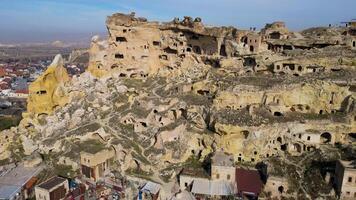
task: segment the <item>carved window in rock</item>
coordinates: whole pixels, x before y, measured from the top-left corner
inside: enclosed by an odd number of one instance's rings
[[[202,52],[200,47],[198,46],[194,46],[193,48],[193,52],[197,54],[201,54]]]
[[[111,69],[119,68],[118,67],[118,65],[117,64],[113,64],[111,67]]]
[[[41,91],[37,91],[36,94],[40,95],[44,95],[47,94],[47,91],[45,90],[39,90]]]
[[[324,133],[320,135],[321,144],[322,143],[327,144],[331,142],[332,137],[330,133],[328,132],[324,132]]]
[[[161,55],[160,54],[159,59],[165,60],[168,60],[168,56],[166,55]]]
[[[222,56],[226,57],[227,55],[226,50],[226,46],[225,45],[221,45],[220,50],[220,56]]]
[[[104,66],[100,63],[98,64],[97,65],[97,69],[102,69],[103,67]]]
[[[177,54],[178,52],[178,51],[169,47],[168,47],[164,49],[164,52],[170,54]]]
[[[116,55],[115,53],[115,58],[118,59],[124,59],[124,55],[119,53],[117,53]]]
[[[116,37],[116,42],[127,42],[127,39],[124,37]]]
[[[156,46],[160,46],[162,44],[158,41],[153,41],[153,45]]]

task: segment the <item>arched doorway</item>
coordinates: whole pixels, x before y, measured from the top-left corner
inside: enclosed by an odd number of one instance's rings
[[[278,191],[282,194],[284,191],[284,187],[283,186],[279,186],[278,189]]]
[[[329,132],[325,132],[321,134],[320,137],[320,142],[324,144],[328,144],[331,143],[332,136],[331,135]]]
[[[197,54],[201,54],[202,52],[201,53],[201,48],[198,46],[194,46],[193,48],[193,52]]]
[[[226,50],[226,46],[225,45],[221,45],[220,52],[220,56],[222,56],[226,57],[227,55]]]
[[[302,152],[302,148],[300,144],[296,143],[294,143],[293,146],[293,151],[300,153]]]
[[[280,137],[278,137],[277,140],[279,143],[282,143],[282,138]]]

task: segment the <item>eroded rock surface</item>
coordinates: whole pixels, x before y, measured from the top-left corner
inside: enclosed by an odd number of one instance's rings
[[[96,149],[113,149],[115,153],[115,168],[122,175],[144,176],[158,182],[173,181],[182,167],[191,165],[193,160],[202,161],[209,159],[212,153],[221,149],[232,154],[236,162],[242,165],[255,165],[260,162],[267,162],[273,170],[278,171],[279,162],[293,156],[297,159],[318,153],[324,159],[339,159],[336,155],[327,152],[340,152],[336,144],[349,148],[355,143],[356,121],[356,90],[355,51],[350,41],[356,37],[343,28],[332,28],[324,34],[318,29],[295,33],[288,30],[282,22],[268,24],[261,32],[240,30],[232,27],[205,27],[200,18],[194,19],[187,17],[182,20],[177,19],[167,23],[149,22],[143,18],[138,18],[133,15],[115,14],[107,19],[109,37],[107,41],[102,41],[96,36],[92,38],[88,71],[70,79],[63,67],[63,60],[58,55],[44,74],[30,86],[27,117],[22,121],[19,127],[4,131],[0,138],[4,145],[0,148],[1,158],[20,159],[34,152],[54,158],[44,162],[56,162],[78,168],[80,152],[89,147]]]

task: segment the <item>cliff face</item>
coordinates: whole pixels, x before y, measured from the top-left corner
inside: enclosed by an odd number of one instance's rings
[[[41,76],[29,86],[28,111],[27,115],[35,116],[41,114],[51,114],[56,107],[61,107],[68,103],[68,97],[66,91],[64,87],[66,83],[70,81],[70,79],[64,66],[63,58],[59,55],[57,55],[50,66],[47,69]]]
[[[44,74],[31,84],[26,117],[19,127],[5,131],[6,138],[0,138],[4,143],[0,153],[0,158],[15,158],[41,154],[52,158],[48,162],[50,167],[60,164],[78,168],[79,153],[86,146],[98,146],[115,150],[115,168],[121,175],[142,176],[157,182],[174,181],[181,168],[208,160],[211,153],[221,149],[230,154],[242,165],[255,165],[259,162],[267,162],[273,169],[275,160],[283,161],[292,155],[300,158],[306,155],[320,154],[320,160],[337,159],[334,154],[329,156],[330,149],[341,154],[334,144],[341,144],[349,147],[354,141],[352,135],[356,130],[355,69],[352,61],[356,54],[346,43],[332,44],[328,42],[320,46],[294,46],[289,49],[290,41],[304,36],[288,31],[283,23],[270,24],[260,33],[239,30],[231,27],[204,27],[200,19],[185,18],[167,23],[148,22],[133,15],[115,14],[107,19],[109,39],[102,41],[96,36],[92,37],[88,71],[70,79],[64,67],[61,57],[57,56]],[[341,62],[334,62],[342,52]],[[294,164],[304,169],[303,162]],[[288,162],[294,162],[295,157]]]

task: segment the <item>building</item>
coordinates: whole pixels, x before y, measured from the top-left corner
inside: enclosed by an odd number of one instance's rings
[[[259,34],[255,33],[250,33],[245,36],[244,42],[248,47],[249,51],[252,53],[256,53],[260,52],[261,42],[261,36]]]
[[[348,161],[338,160],[336,164],[335,175],[335,181],[336,191],[339,195],[341,199],[356,199],[356,162],[354,161]]]
[[[194,180],[191,191],[191,193],[195,195],[198,199],[205,198],[218,198],[223,196],[227,197],[228,196],[232,196],[235,194],[235,190],[233,185],[226,181],[222,180],[218,180],[200,179],[196,179],[198,180]]]
[[[1,166],[0,175],[0,200],[22,200],[30,198],[32,194],[31,194],[34,184],[37,180],[36,177],[42,169],[42,167],[25,167],[23,163],[18,165],[12,164],[4,166]]]
[[[204,169],[200,168],[196,169],[190,168],[184,168],[180,174],[179,177],[180,189],[182,190],[186,190],[186,189],[190,191],[192,187],[194,180],[203,179],[209,179],[210,177],[209,175]]]
[[[69,184],[67,179],[60,177],[54,177],[35,187],[36,200],[61,200],[65,199],[65,198],[69,192]]]
[[[263,183],[262,182],[258,171],[256,170],[248,170],[240,168],[236,168],[236,180],[238,195],[242,197],[247,196],[245,197],[254,198],[258,199],[257,198],[261,192],[263,187]]]
[[[210,176],[204,169],[183,169],[179,177],[180,185],[181,190],[188,190],[198,198],[216,198],[224,196],[230,196],[236,194],[235,171],[234,162],[232,156],[221,151],[217,151],[212,158],[211,165],[211,172]]]
[[[109,171],[109,169],[114,159],[115,153],[116,152],[112,149],[98,149],[100,150],[93,149],[89,149],[86,151],[82,151],[80,154],[81,171],[83,175],[87,178],[93,180],[91,181],[96,181],[100,178],[104,176],[105,172],[105,171]]]
[[[223,180],[232,183],[236,182],[235,181],[235,169],[233,160],[233,156],[225,153],[221,151],[217,151],[213,157],[212,156],[211,171],[211,179],[214,180]]]
[[[159,198],[160,188],[161,190],[161,185],[158,184],[153,182],[148,182],[140,189],[139,194],[137,199],[140,200],[158,200]]]

